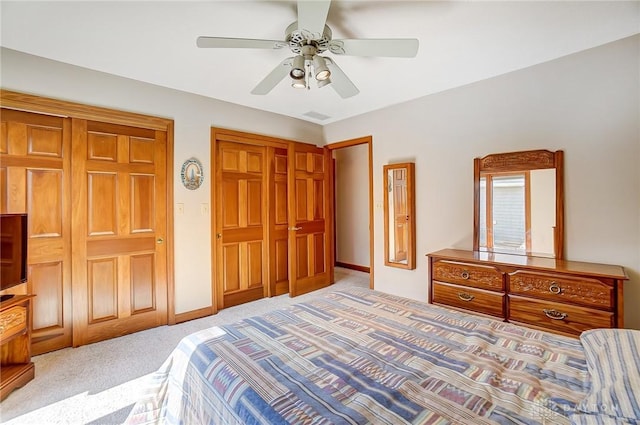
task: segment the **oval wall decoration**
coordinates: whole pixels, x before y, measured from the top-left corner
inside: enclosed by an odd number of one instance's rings
[[[191,157],[193,158],[188,159],[183,163],[181,171],[181,179],[183,184],[187,189],[192,190],[196,190],[202,185],[204,178],[203,168],[202,165],[198,159]]]

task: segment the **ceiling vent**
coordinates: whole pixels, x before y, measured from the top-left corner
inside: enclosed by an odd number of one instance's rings
[[[303,115],[313,119],[319,120],[322,121],[331,118],[330,116],[317,112],[314,111],[310,111],[303,114]]]

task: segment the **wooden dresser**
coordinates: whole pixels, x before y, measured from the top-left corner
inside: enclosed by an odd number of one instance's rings
[[[11,391],[24,385],[35,377],[34,365],[31,361],[31,303],[32,295],[17,295],[10,299],[0,303],[0,400],[4,400]]]
[[[625,270],[620,266],[561,260],[549,258],[449,249],[445,249],[427,255],[429,259],[430,303],[456,308],[497,318],[535,328],[578,337],[582,331],[594,328],[623,328],[623,282],[628,279]]]

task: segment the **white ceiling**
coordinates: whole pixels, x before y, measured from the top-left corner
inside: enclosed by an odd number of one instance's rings
[[[453,1],[335,1],[331,4],[327,22],[335,38],[418,38],[420,45],[416,58],[382,58],[331,56],[361,91],[356,97],[342,99],[330,88],[292,89],[287,78],[266,96],[250,95],[251,89],[282,60],[292,54],[289,50],[219,49],[198,49],[195,43],[199,35],[207,36],[283,40],[286,26],[296,20],[296,1],[283,1],[117,2],[1,1],[1,46],[8,48],[92,69],[314,122],[322,125],[402,102],[492,77],[614,41],[640,32],[640,1],[550,1],[459,2]],[[324,120],[303,115],[310,112],[327,116]]]

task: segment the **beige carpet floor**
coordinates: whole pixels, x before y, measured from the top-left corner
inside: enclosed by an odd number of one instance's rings
[[[145,383],[147,376],[159,367],[182,338],[190,333],[213,326],[235,322],[245,317],[256,315],[303,301],[318,294],[347,287],[369,287],[369,274],[336,267],[335,277],[336,283],[328,288],[294,298],[287,295],[264,299],[223,310],[215,315],[171,326],[164,326],[109,340],[76,348],[68,348],[34,357],[36,376],[34,380],[10,394],[8,398],[0,403],[0,423],[20,425],[79,424],[94,425],[121,424],[126,418]]]

